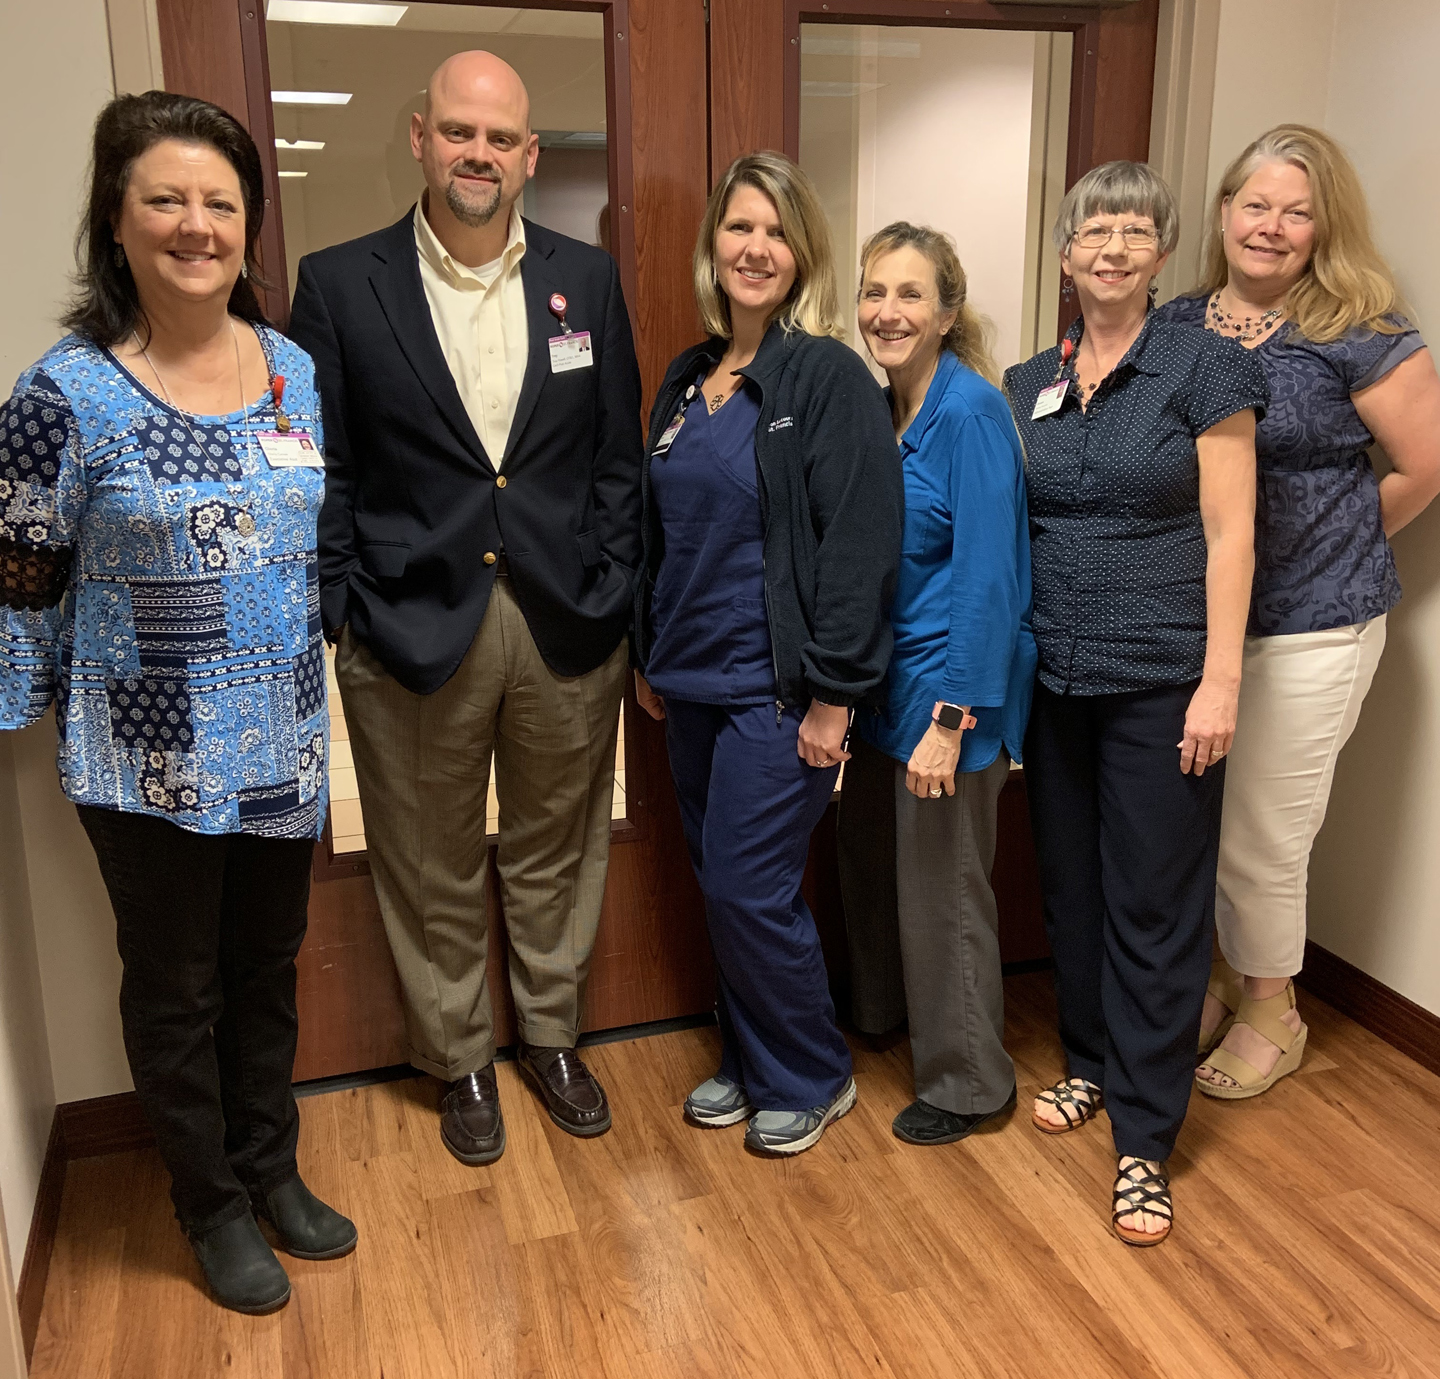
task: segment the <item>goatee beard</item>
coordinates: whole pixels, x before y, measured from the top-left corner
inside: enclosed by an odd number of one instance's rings
[[[461,224],[471,228],[483,227],[493,219],[500,206],[501,188],[498,184],[494,191],[485,204],[478,206],[466,197],[454,179],[457,174],[466,173],[477,176],[494,177],[499,184],[501,180],[500,170],[492,165],[462,163],[454,169],[445,189],[445,197],[449,210]]]

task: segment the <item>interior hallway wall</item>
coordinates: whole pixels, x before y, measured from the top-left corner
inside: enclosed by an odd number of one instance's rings
[[[56,321],[73,266],[72,249],[93,117],[111,93],[111,58],[104,0],[50,0],[46,3],[0,6],[0,50],[6,54],[6,77],[0,85],[0,128],[5,130],[6,195],[0,199],[0,260],[7,264],[5,312],[0,317],[0,385],[7,395],[14,381],[60,334]],[[49,789],[56,794],[53,728],[47,722],[0,743],[0,1183],[13,1265],[18,1272],[30,1224],[39,1172],[55,1102],[68,1094],[57,1086],[49,1043],[46,998],[64,995],[66,1005],[115,1005],[115,982],[86,985],[85,972],[48,965],[36,933],[68,919],[38,902],[32,884],[46,881],[46,871],[72,873],[94,864],[71,810],[69,824],[41,840],[30,827],[33,790],[27,764],[38,755],[49,758]],[[63,99],[57,99],[57,78],[63,74]],[[32,853],[31,840],[45,845]]]

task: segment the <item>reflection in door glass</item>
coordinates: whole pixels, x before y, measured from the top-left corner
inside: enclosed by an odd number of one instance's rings
[[[483,47],[516,68],[530,93],[532,125],[543,149],[521,206],[525,217],[569,236],[608,248],[608,168],[603,20],[600,14],[463,4],[342,4],[324,0],[268,0],[266,29],[281,195],[281,217],[290,293],[303,255],[380,229],[409,214],[425,184],[408,142],[411,114],[423,108],[426,81],[451,53]],[[327,670],[334,743],[331,767],[332,845],[337,854],[364,850],[364,826],[332,656]],[[626,815],[622,717],[612,818]],[[486,831],[496,831],[498,810],[492,778]]]
[[[835,237],[842,296],[850,309],[851,340],[863,351],[853,326],[859,250],[868,234],[897,219],[928,225],[952,234],[968,277],[970,301],[994,323],[996,356],[1003,368],[1055,343],[1060,272],[1048,235],[1064,191],[1071,55],[1071,35],[999,30],[826,24],[802,26],[800,162],[815,180]]]

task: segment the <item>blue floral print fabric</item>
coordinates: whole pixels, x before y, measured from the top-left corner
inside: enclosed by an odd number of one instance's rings
[[[1352,394],[1374,384],[1425,344],[1416,330],[1397,316],[1398,334],[1356,328],[1329,345],[1312,343],[1287,323],[1254,349],[1271,389],[1272,405],[1257,429],[1256,567],[1248,635],[1271,635],[1313,632],[1363,623],[1389,611],[1402,597],[1398,574],[1382,524],[1378,482],[1367,452],[1375,440],[1354,406]],[[1158,310],[1163,317],[1199,327],[1205,323],[1206,296],[1177,297]]]
[[[22,375],[0,414],[0,551],[13,569],[69,573],[60,599],[17,596],[14,578],[0,588],[0,729],[35,722],[55,701],[61,786],[74,802],[158,816],[200,834],[249,833],[278,838],[319,837],[326,812],[328,735],[324,649],[319,616],[315,532],[325,479],[321,467],[271,467],[258,436],[278,426],[273,396],[226,416],[193,418],[145,389],[109,352],[71,335]],[[286,378],[283,405],[293,430],[323,446],[310,357],[276,332],[259,327],[271,374]]]

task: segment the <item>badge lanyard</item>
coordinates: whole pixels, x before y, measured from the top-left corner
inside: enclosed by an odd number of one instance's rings
[[[549,348],[552,373],[562,373],[593,366],[593,352],[590,331],[575,332],[570,329],[567,319],[568,302],[563,294],[556,292],[549,297],[547,305],[550,312],[559,322],[563,335],[549,339]]]
[[[1040,391],[1032,410],[1031,421],[1038,420],[1059,411],[1068,392],[1070,379],[1065,374],[1074,351],[1074,344],[1068,336],[1061,342],[1060,353],[1060,360],[1053,383]]]

